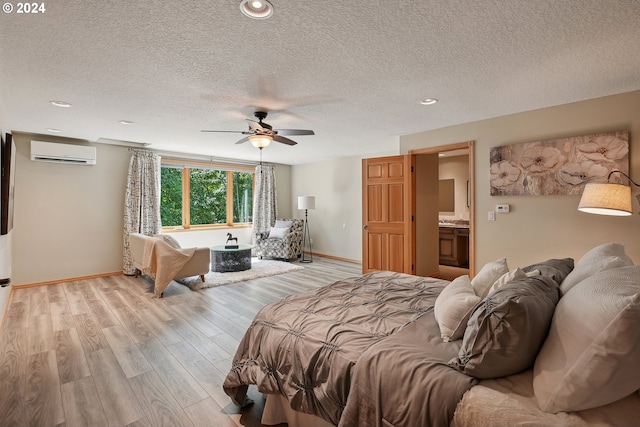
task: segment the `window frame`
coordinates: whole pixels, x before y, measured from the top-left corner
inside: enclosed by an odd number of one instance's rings
[[[252,202],[255,191],[255,168],[250,166],[230,164],[221,164],[178,159],[167,159],[163,158],[161,161],[161,167],[167,167],[181,169],[182,201],[182,225],[161,226],[163,231],[184,231],[207,230],[233,228],[246,228],[254,226],[252,222],[233,222],[234,211],[233,210],[233,172],[239,172],[250,173],[252,176]],[[226,216],[227,220],[225,224],[198,224],[194,225],[190,224],[190,213],[191,197],[190,190],[191,186],[190,179],[190,169],[212,169],[226,171],[227,181],[226,208]]]

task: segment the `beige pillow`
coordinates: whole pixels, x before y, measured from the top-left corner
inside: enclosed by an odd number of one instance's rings
[[[159,238],[166,242],[168,245],[176,249],[181,249],[180,245],[175,238],[167,234],[155,234],[153,237]]]
[[[530,272],[525,273],[522,269],[518,268],[502,275],[498,280],[496,280],[493,284],[489,290],[488,295],[494,292],[501,287],[510,282],[518,279],[540,275],[540,270],[534,270]]]
[[[507,264],[506,257],[498,260],[485,264],[475,277],[470,281],[476,294],[481,298],[485,298],[489,292],[489,290],[496,280],[497,280],[503,275],[509,272]]]
[[[537,357],[534,367],[533,389],[540,408],[546,412],[575,411],[598,407],[618,400],[640,389],[640,370],[638,365],[640,358],[640,266],[630,266],[602,271],[580,282],[561,298],[557,306],[547,338]]]
[[[456,331],[460,325],[466,325],[472,310],[476,304],[480,301],[480,297],[475,294],[468,275],[464,275],[455,279],[445,287],[436,300],[434,307],[434,315],[441,331],[441,338],[446,342],[453,341],[462,338],[464,331],[464,327],[456,333]]]
[[[581,281],[595,274],[600,271],[608,269],[633,265],[633,261],[625,254],[624,245],[617,243],[605,243],[592,249],[581,258],[572,271],[561,283],[561,291],[565,294],[574,286]]]

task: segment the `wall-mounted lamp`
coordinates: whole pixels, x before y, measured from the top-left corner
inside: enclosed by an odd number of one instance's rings
[[[256,135],[252,135],[248,136],[248,138],[251,144],[255,147],[261,149],[268,147],[271,143],[273,139],[271,136],[258,134]]]
[[[627,185],[613,183],[609,183],[612,173],[619,173],[628,179],[628,181],[636,186],[640,186],[636,183],[626,174],[617,170],[610,172],[607,178],[607,183],[587,183],[584,189],[578,208],[579,211],[595,214],[619,216],[628,216],[632,215],[631,187]]]

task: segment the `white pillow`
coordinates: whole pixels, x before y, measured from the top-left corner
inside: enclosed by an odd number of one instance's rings
[[[275,228],[289,228],[292,226],[293,222],[293,220],[283,220],[277,219],[274,225]]]
[[[493,284],[489,290],[487,294],[488,296],[506,284],[512,281],[524,278],[529,277],[540,275],[540,270],[534,270],[530,272],[524,272],[522,269],[518,268],[504,274],[497,280]]]
[[[640,389],[640,370],[637,365],[640,358],[640,279],[640,266],[628,266],[602,271],[580,282],[558,301],[548,335],[535,361],[533,373],[533,389],[540,408],[546,412],[579,411],[612,403]]]
[[[284,227],[280,228],[276,227],[272,227],[269,234],[268,238],[271,239],[273,238],[278,239],[282,239],[289,233],[290,229],[289,227]]]
[[[466,325],[472,310],[481,298],[475,294],[468,275],[464,275],[455,279],[445,287],[435,301],[434,310],[434,315],[441,331],[441,337],[444,342],[454,341],[463,337],[465,328],[458,328],[462,324]]]
[[[560,288],[563,294],[565,294],[578,283],[600,271],[608,269],[633,265],[633,261],[625,254],[624,245],[617,243],[605,243],[592,249],[583,256],[578,262],[573,269],[562,282]]]
[[[470,281],[476,294],[481,298],[485,298],[493,284],[503,275],[509,272],[507,264],[506,258],[501,258],[501,259],[485,264],[475,277]]]

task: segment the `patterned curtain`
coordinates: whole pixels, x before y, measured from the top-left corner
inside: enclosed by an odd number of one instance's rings
[[[271,165],[258,165],[255,171],[255,191],[253,199],[253,243],[255,243],[255,234],[263,232],[268,232],[275,222],[277,215],[277,208],[276,204],[277,196],[276,190],[275,167]]]
[[[159,155],[148,150],[130,149],[131,155],[129,167],[125,197],[123,238],[124,243],[123,252],[123,272],[128,275],[134,274],[135,269],[133,265],[129,244],[129,234],[134,232],[150,235],[161,233],[160,204],[160,172],[161,164]]]

